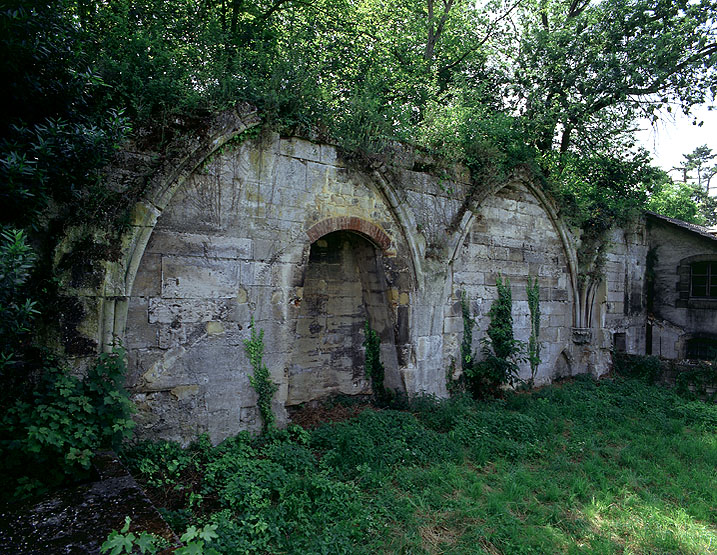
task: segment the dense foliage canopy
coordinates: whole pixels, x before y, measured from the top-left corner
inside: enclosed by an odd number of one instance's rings
[[[336,141],[347,149],[376,153],[387,140],[401,139],[436,151],[449,159],[461,159],[474,169],[499,173],[529,162],[563,193],[581,190],[571,179],[587,165],[602,174],[602,165],[631,164],[647,169],[636,201],[640,206],[656,181],[654,172],[635,149],[632,135],[637,117],[656,117],[660,110],[684,110],[710,99],[717,89],[714,61],[717,53],[714,24],[717,2],[680,0],[486,0],[476,3],[463,0],[319,0],[309,3],[293,0],[132,0],[36,2],[5,1],[2,18],[4,48],[13,55],[4,57],[2,70],[14,101],[5,106],[0,122],[8,140],[3,155],[7,197],[13,203],[44,198],[31,189],[81,197],[91,190],[99,166],[128,123],[116,114],[122,109],[135,127],[164,127],[176,113],[215,111],[239,101],[252,102],[272,125]],[[632,175],[627,183],[613,182],[611,188],[633,192]],[[610,166],[604,172],[608,181],[616,178]],[[85,163],[91,172],[72,166]]]
[[[505,179],[518,167],[530,169],[558,199],[589,250],[613,225],[628,223],[644,206],[693,221],[715,223],[715,208],[701,190],[714,174],[708,147],[687,156],[681,184],[650,165],[648,154],[634,147],[635,119],[677,109],[687,112],[695,105],[712,99],[717,90],[716,0],[314,0],[0,0],[0,70],[6,101],[0,105],[0,267],[5,269],[0,311],[5,317],[0,334],[0,408],[5,415],[0,446],[28,445],[50,457],[74,454],[65,464],[87,463],[87,451],[112,435],[103,432],[103,410],[127,416],[123,397],[90,403],[111,380],[98,371],[94,382],[67,381],[56,362],[32,350],[34,327],[59,310],[52,296],[57,285],[52,259],[56,241],[73,225],[80,240],[95,241],[98,226],[119,230],[134,192],[112,190],[102,172],[125,139],[135,131],[159,151],[169,138],[176,116],[202,116],[241,102],[251,102],[274,129],[338,143],[344,150],[364,156],[378,156],[388,141],[401,140],[438,155],[448,164],[459,160],[471,168],[475,186]],[[57,415],[52,434],[38,435],[32,389],[41,382],[34,403]],[[58,408],[81,403],[97,418],[75,423]],[[67,452],[65,439],[77,436],[75,428],[91,430],[94,441]],[[582,268],[586,275],[598,275],[596,268]]]

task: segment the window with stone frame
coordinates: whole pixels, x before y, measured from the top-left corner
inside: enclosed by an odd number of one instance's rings
[[[690,297],[699,298],[706,298],[717,299],[717,261],[702,261],[698,262],[694,262],[690,264]]]
[[[678,274],[676,308],[717,309],[717,253],[690,256],[681,260],[677,269]]]

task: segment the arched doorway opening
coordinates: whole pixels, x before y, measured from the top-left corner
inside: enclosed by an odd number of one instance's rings
[[[287,407],[339,394],[364,395],[372,392],[364,371],[364,328],[366,321],[378,333],[382,341],[382,359],[388,373],[397,367],[393,313],[389,301],[389,287],[384,270],[382,251],[363,235],[352,231],[341,230],[331,232],[312,242],[304,276],[303,293],[296,320],[296,338],[294,343],[293,356],[288,368],[288,390]]]

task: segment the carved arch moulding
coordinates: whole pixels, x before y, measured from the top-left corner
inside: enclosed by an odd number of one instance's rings
[[[580,295],[577,254],[575,246],[577,241],[560,216],[558,207],[553,198],[526,175],[519,173],[514,178],[502,182],[498,186],[486,191],[476,199],[473,209],[479,207],[488,197],[497,195],[500,191],[512,185],[522,185],[536,200],[550,222],[560,241],[567,266],[569,277],[569,286],[573,301],[573,327],[581,327],[581,322],[586,321],[587,317],[584,313],[584,303],[578,302]],[[476,210],[468,210],[463,219],[462,224],[456,231],[450,263],[453,264],[476,218]]]
[[[128,299],[131,294],[138,269],[151,235],[159,218],[183,183],[191,176],[204,161],[226,144],[248,130],[260,125],[261,117],[253,106],[243,103],[235,108],[220,113],[204,126],[201,132],[189,137],[182,136],[164,149],[164,158],[150,179],[143,198],[136,203],[132,211],[130,227],[121,240],[122,253],[117,261],[107,263],[104,284],[98,297],[100,302],[97,334],[98,350],[109,351],[122,336],[126,325],[128,309]]]

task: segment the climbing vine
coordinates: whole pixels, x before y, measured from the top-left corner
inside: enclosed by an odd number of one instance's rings
[[[461,344],[461,360],[462,368],[464,373],[469,372],[472,368],[474,362],[474,358],[472,350],[472,339],[473,335],[472,330],[475,323],[470,313],[470,307],[466,297],[465,290],[461,294],[461,305],[463,324],[463,338]]]
[[[268,369],[263,362],[264,346],[263,340],[264,334],[263,328],[257,332],[253,316],[250,323],[250,338],[244,341],[245,352],[247,355],[254,373],[249,377],[250,383],[258,395],[258,405],[262,420],[263,432],[267,432],[274,429],[275,423],[275,417],[272,411],[272,399],[279,387],[271,381]]]
[[[490,345],[495,356],[506,361],[519,352],[520,348],[513,335],[512,300],[512,295],[510,286],[510,282],[506,277],[505,282],[499,274],[496,281],[498,297],[492,304],[489,312],[490,322],[487,332],[490,339]]]
[[[514,381],[518,373],[517,358],[522,348],[521,343],[514,339],[513,332],[512,303],[512,297],[509,280],[498,275],[496,282],[498,296],[491,306],[489,313],[490,321],[487,332],[488,337],[483,339],[482,353],[484,357],[482,361],[465,365],[464,370],[467,386],[473,396],[477,398],[495,395],[499,392],[500,387]]]

